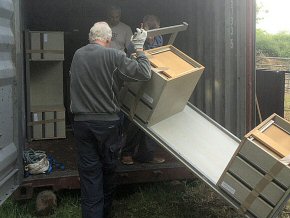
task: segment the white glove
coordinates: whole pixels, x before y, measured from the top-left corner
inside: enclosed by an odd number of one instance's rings
[[[134,34],[131,38],[131,42],[133,43],[135,49],[143,49],[143,46],[147,37],[147,31],[146,31],[143,29],[136,28],[137,33],[136,31]]]

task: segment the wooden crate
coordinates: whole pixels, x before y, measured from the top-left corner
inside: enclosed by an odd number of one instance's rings
[[[65,138],[66,136],[65,125],[65,110],[63,106],[61,105],[57,105],[53,106],[42,106],[32,107],[31,112],[31,121],[28,126],[30,127],[31,135],[31,139],[33,140],[52,139],[61,138]]]
[[[290,152],[289,148],[290,144],[290,123],[277,115],[275,113],[246,135],[239,146],[235,154],[229,163],[223,174],[219,180],[218,185],[229,195],[239,202],[241,211],[245,212],[249,212],[255,216],[260,217],[271,217],[280,206],[289,198],[290,188]]]
[[[26,49],[26,53],[31,54],[29,55],[29,59],[34,61],[45,60],[55,60],[57,61],[64,60],[64,36],[63,32],[45,31],[29,31],[28,34],[29,40],[29,44],[27,48]]]
[[[160,121],[169,117],[183,110],[203,72],[204,67],[171,45],[169,45],[145,51],[152,67],[152,79],[146,82],[128,83],[124,90],[122,103],[124,108],[129,112],[132,117],[138,118],[149,126],[153,125]]]

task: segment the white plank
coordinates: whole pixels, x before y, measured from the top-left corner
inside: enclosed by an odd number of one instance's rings
[[[188,106],[186,106],[184,110],[148,128],[159,137],[169,146],[192,166],[202,173],[206,177],[216,185],[218,181],[237,148],[240,142],[239,140],[235,138],[229,133],[224,132],[218,127]]]

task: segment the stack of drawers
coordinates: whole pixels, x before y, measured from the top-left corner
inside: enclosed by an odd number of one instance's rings
[[[290,190],[290,123],[277,115],[275,113],[246,135],[220,179],[218,183],[221,189],[238,202],[240,209],[243,213],[249,213],[254,216],[264,218],[273,216],[278,208],[283,206],[282,204],[289,198]]]
[[[204,68],[203,66],[171,45],[169,45],[145,51],[152,67],[152,79],[146,82],[128,83],[124,90],[123,97],[123,108],[134,118],[139,119],[148,126],[154,125],[160,121],[169,117],[183,110],[186,104],[198,82],[203,72]]]

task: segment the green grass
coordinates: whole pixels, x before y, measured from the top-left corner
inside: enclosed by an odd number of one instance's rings
[[[114,203],[113,213],[113,217],[127,218],[131,217],[146,218],[150,217],[155,218],[164,218],[199,217],[241,217],[227,204],[225,202],[202,183],[197,180],[195,182],[185,183],[184,186],[184,190],[180,190],[180,185],[178,189],[168,183],[142,185],[137,187],[133,193],[125,197],[118,198]]]
[[[157,183],[134,185],[124,185],[119,187],[113,204],[112,213],[112,218],[190,218],[217,217],[228,218],[233,217],[237,218],[242,217],[220,197],[209,188],[202,182],[197,180],[189,182],[182,182],[180,185],[176,186],[168,182],[164,183]],[[79,191],[66,191],[58,194],[58,206],[54,214],[48,217],[53,218],[63,217],[66,218],[76,218],[81,216],[80,199]],[[35,208],[35,199],[17,202],[10,199],[0,207],[0,217],[11,218],[19,217],[24,218],[36,217]],[[284,211],[280,218],[289,218],[290,204]]]
[[[50,216],[47,217],[54,218],[76,218],[81,217],[80,198],[79,191],[68,191],[70,192],[65,192],[57,194],[58,200],[58,206],[54,213]],[[10,198],[0,207],[0,217],[11,218],[26,218],[37,217],[36,211],[35,208],[35,198],[31,199],[32,200],[20,201],[15,201]]]

